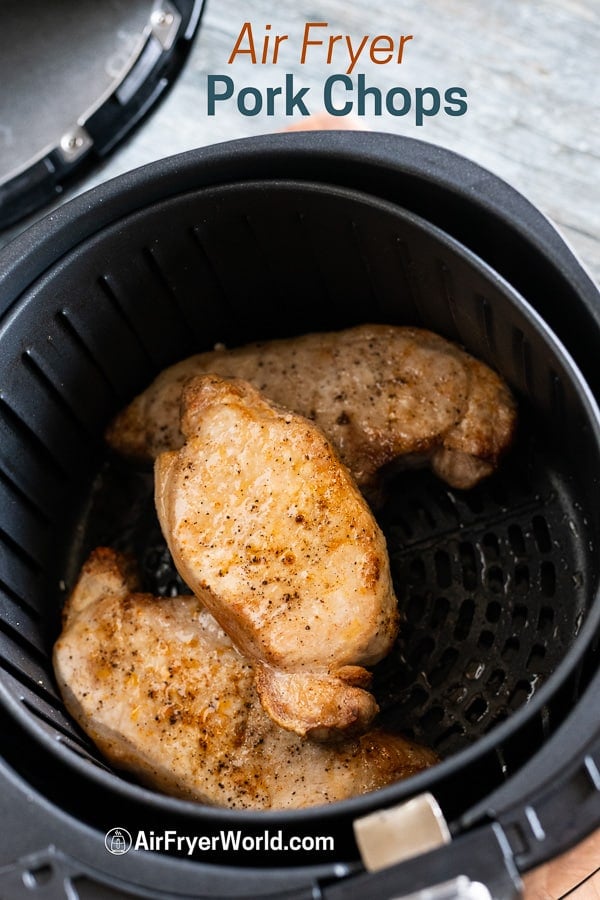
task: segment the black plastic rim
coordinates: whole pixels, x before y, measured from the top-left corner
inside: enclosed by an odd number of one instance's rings
[[[160,3],[155,3],[151,12],[145,40],[135,60],[118,85],[84,120],[77,121],[81,131],[71,137],[73,150],[58,145],[0,184],[0,229],[6,228],[45,206],[60,195],[65,188],[72,184],[111,153],[149,114],[164,97],[181,71],[199,27],[205,0],[170,0],[168,11],[163,11]],[[152,25],[153,17],[160,17],[161,13],[175,18],[169,36],[162,40],[155,35]]]
[[[404,199],[416,201],[408,206],[424,212],[422,202],[414,200],[426,187],[437,209],[444,198],[447,216],[460,209],[473,211],[473,219],[467,229],[459,218],[448,233],[460,238],[509,280],[512,267],[510,248],[498,266],[498,253],[483,233],[474,240],[477,220],[492,221],[520,254],[527,253],[532,272],[543,271],[545,284],[553,281],[557,291],[552,302],[541,289],[528,293],[532,322],[553,326],[562,338],[555,343],[562,353],[564,343],[593,388],[598,391],[597,338],[600,319],[599,293],[547,220],[510,187],[461,157],[416,141],[384,135],[323,134],[282,136],[237,141],[156,163],[104,185],[63,207],[16,239],[0,256],[0,308],[5,314],[32,282],[77,244],[109,224],[147,204],[192,188],[260,175],[312,176],[317,180],[372,189],[372,193],[399,202],[402,184],[414,182],[413,189]],[[377,792],[372,798],[360,798],[299,813],[260,814],[260,825],[307,821],[316,814],[324,823],[338,815],[353,816],[399,800],[393,786]],[[178,812],[189,818],[197,816],[197,805],[171,800],[98,771],[98,786],[114,790],[116,781],[126,795],[168,813]],[[485,740],[490,746],[519,722],[520,709],[513,717],[475,745],[439,765],[438,772],[448,779],[475,760]],[[531,702],[542,705],[553,684],[569,674],[575,664],[571,652]],[[598,623],[597,601],[575,643],[582,653],[589,646]],[[592,391],[583,383],[585,403],[597,424],[597,410]],[[428,788],[427,773],[411,780],[411,794]],[[209,809],[211,820],[223,823],[231,821],[230,811]],[[68,763],[89,778],[90,767],[69,754]],[[236,822],[256,824],[256,813],[237,812]],[[42,741],[56,754],[58,748],[46,735]],[[446,224],[441,213],[437,225]],[[16,713],[10,697],[11,714]]]
[[[529,702],[515,712],[509,720],[497,726],[472,746],[460,751],[431,770],[412,777],[410,781],[390,786],[368,795],[308,810],[285,812],[253,812],[220,810],[162,796],[91,767],[65,747],[34,727],[30,719],[11,695],[5,695],[8,705],[21,724],[51,751],[89,777],[91,771],[104,787],[116,788],[124,796],[151,802],[167,812],[185,811],[196,815],[201,808],[201,815],[217,822],[226,822],[233,817],[241,822],[257,823],[257,814],[265,827],[311,821],[316,814],[325,820],[342,816],[353,818],[380,806],[398,802],[416,793],[435,788],[435,783],[444,779],[450,779],[470,765],[480,756],[491,750],[509,734],[519,730],[546,704],[556,689],[573,670],[600,627],[600,603],[596,601],[591,608],[586,621],[573,646],[554,672]],[[460,256],[466,257],[474,268],[483,273],[487,279],[501,285],[502,291],[512,298],[533,328],[544,335],[545,341],[565,363],[584,403],[596,440],[600,445],[600,412],[592,394],[569,354],[538,313],[495,272],[447,235],[410,213],[402,213],[408,220],[434,234],[440,242]],[[397,215],[398,208],[380,200],[369,198],[369,203],[382,210],[390,210]],[[77,207],[77,200],[64,208]],[[116,188],[120,179],[112,184]]]

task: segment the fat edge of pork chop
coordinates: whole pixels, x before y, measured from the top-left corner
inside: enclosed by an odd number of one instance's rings
[[[337,801],[373,790],[413,774],[437,762],[434,752],[380,729],[334,744],[320,744],[305,740],[277,726],[262,709],[255,690],[252,663],[238,653],[231,641],[196,597],[157,598],[140,592],[127,558],[109,548],[99,548],[90,555],[65,606],[62,632],[54,646],[53,661],[57,681],[68,711],[109,762],[153,788],[175,796],[208,804],[241,809],[294,809]]]
[[[280,726],[319,740],[337,739],[350,731],[365,731],[379,707],[367,689],[371,675],[364,667],[379,661],[390,649],[397,635],[398,615],[385,539],[352,477],[318,427],[306,418],[273,405],[246,381],[201,374],[185,385],[181,428],[187,440],[181,449],[161,454],[155,463],[155,496],[159,521],[175,565],[187,585],[205,604],[241,651],[255,662],[257,690],[264,708]]]
[[[179,427],[181,393],[185,382],[195,375],[211,373],[248,380],[274,402],[314,420],[330,439],[362,490],[376,500],[379,474],[386,465],[430,465],[438,476],[455,488],[468,489],[493,472],[500,458],[512,442],[516,421],[516,403],[507,386],[492,369],[435,333],[421,328],[368,324],[337,332],[317,333],[197,354],[166,369],[111,422],[105,435],[112,449],[131,459],[149,462],[162,452],[180,447],[184,441]]]

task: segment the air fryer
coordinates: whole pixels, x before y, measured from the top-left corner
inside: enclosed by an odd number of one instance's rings
[[[90,0],[55,0],[51,4],[41,0],[5,0],[2,7],[3,21],[1,38],[0,75],[6,95],[11,97],[0,115],[0,132],[7,138],[0,144],[0,228],[4,228],[59,199],[61,194],[103,161],[148,116],[178,77],[200,23],[204,0],[115,0],[101,5]]]
[[[600,821],[597,708],[600,419],[593,392],[593,347],[598,337],[597,291],[548,222],[502,182],[449,152],[392,136],[326,133],[245,139],[161,161],[101,186],[34,226],[4,250],[2,261],[1,527],[3,779],[9,842],[0,863],[0,888],[10,897],[26,896],[36,883],[50,896],[261,897],[400,897],[459,878],[486,885],[493,897],[518,897],[519,874],[574,843]],[[393,475],[378,517],[386,534],[402,617],[399,642],[374,673],[383,720],[436,749],[443,761],[427,772],[353,800],[295,812],[232,812],[164,797],[111,770],[66,714],[54,684],[49,656],[62,601],[89,549],[100,542],[135,551],[149,591],[168,593],[176,579],[153,514],[151,474],[108,455],[101,435],[110,418],[163,367],[197,350],[370,322],[421,325],[441,333],[500,371],[518,395],[520,420],[517,441],[498,473],[470,492],[454,491],[426,471]],[[449,825],[451,844],[374,873],[365,871],[354,837],[354,820],[427,794],[434,795]],[[335,851],[186,858],[175,849],[110,856],[103,845],[106,832],[119,825],[130,830],[211,835],[230,827],[251,835],[282,829],[283,835],[335,834]]]

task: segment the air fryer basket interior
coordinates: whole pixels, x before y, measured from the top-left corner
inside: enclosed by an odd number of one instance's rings
[[[371,196],[322,184],[287,181],[257,181],[194,190],[148,206],[80,243],[53,265],[22,295],[2,323],[1,478],[3,699],[32,737],[93,781],[99,778],[116,794],[152,798],[107,768],[64,711],[53,680],[49,653],[58,629],[60,605],[89,549],[100,542],[135,550],[149,590],[168,594],[176,580],[153,515],[151,475],[108,456],[101,437],[108,420],[167,364],[221,341],[230,346],[250,341],[344,327],[367,321],[422,325],[456,341],[502,373],[518,395],[520,409],[519,435],[500,472],[472,492],[455,492],[426,472],[403,472],[390,479],[380,517],[388,542],[403,620],[398,646],[376,669],[376,689],[385,721],[435,747],[446,762],[424,774],[378,793],[389,803],[422,789],[432,789],[452,817],[516,770],[558,725],[578,695],[581,664],[597,620],[600,449],[595,405],[572,363],[542,321],[499,277],[456,243],[415,216]],[[378,798],[369,797],[342,807],[356,811],[376,807]]]

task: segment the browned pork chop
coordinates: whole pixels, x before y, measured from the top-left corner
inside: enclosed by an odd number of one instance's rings
[[[423,329],[382,325],[363,325],[343,331],[317,334],[197,354],[167,369],[114,420],[106,433],[109,444],[123,455],[140,460],[151,460],[163,451],[180,447],[184,441],[179,427],[181,388],[194,374],[213,373],[248,380],[274,402],[314,420],[328,436],[363,491],[373,490],[379,470],[392,461],[413,465],[429,463],[439,476],[456,488],[469,488],[493,471],[512,439],[516,420],[516,404],[507,387],[495,372],[445,339]]]
[[[179,574],[215,617],[241,651],[254,661],[259,695],[266,711],[283,727],[319,740],[337,738],[343,732],[365,730],[378,708],[367,689],[370,677],[365,667],[376,663],[390,650],[396,636],[398,616],[384,537],[351,476],[319,428],[306,418],[272,405],[249,382],[201,374],[185,385],[181,428],[186,440],[182,448],[159,455],[155,468],[156,507],[162,529]]]
[[[85,565],[77,585],[65,607],[63,631],[54,648],[54,670],[68,710],[111,763],[133,773],[141,781],[161,791],[200,802],[234,808],[291,809],[330,802],[370,791],[426,768],[437,760],[432,752],[379,729],[335,744],[318,744],[301,738],[277,726],[262,709],[255,691],[253,665],[240,655],[209,612],[192,596],[162,599],[135,592],[136,582],[124,558],[110,549],[97,549]]]

